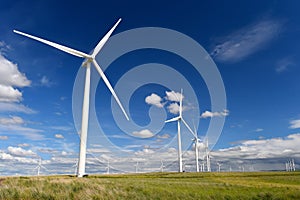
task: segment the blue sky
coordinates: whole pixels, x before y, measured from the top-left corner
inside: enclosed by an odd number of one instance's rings
[[[300,164],[300,149],[297,145],[300,141],[300,97],[298,79],[300,73],[299,64],[299,36],[300,28],[299,3],[295,1],[288,2],[270,1],[232,1],[228,2],[192,1],[185,2],[163,1],[142,2],[136,1],[125,2],[69,1],[3,1],[0,10],[0,175],[23,174],[34,174],[40,156],[47,169],[42,173],[73,173],[78,153],[79,139],[76,128],[80,114],[83,69],[79,70],[83,60],[11,32],[15,29],[51,40],[87,53],[91,51],[100,39],[121,16],[122,20],[109,42],[113,52],[128,44],[129,39],[124,37],[124,43],[116,45],[114,41],[125,31],[143,27],[158,27],[170,29],[186,35],[201,45],[213,60],[221,76],[225,89],[227,106],[213,111],[210,95],[205,81],[187,60],[183,59],[174,53],[158,49],[139,49],[120,56],[109,65],[105,72],[114,87],[120,79],[126,79],[117,88],[122,102],[126,102],[125,96],[130,87],[135,87],[152,75],[170,84],[174,83],[173,88],[152,81],[135,89],[127,102],[131,120],[125,123],[119,110],[103,82],[99,81],[98,74],[93,70],[95,98],[94,106],[96,119],[90,125],[87,171],[91,173],[105,171],[107,159],[115,170],[124,171],[135,171],[134,163],[139,162],[140,171],[158,171],[163,159],[168,165],[170,171],[176,169],[176,124],[161,125],[165,119],[176,116],[179,101],[173,98],[182,89],[177,85],[182,83],[175,78],[177,72],[190,83],[191,88],[184,88],[184,114],[191,127],[197,126],[199,137],[203,139],[212,120],[226,120],[217,144],[213,144],[212,163],[223,162],[224,169],[230,165],[238,171],[243,164],[248,167],[255,164],[256,170],[284,169],[284,161],[294,158]],[[192,136],[183,128],[184,159],[188,170],[193,171]],[[153,70],[130,79],[124,76],[139,66],[150,63]],[[107,46],[97,59],[100,64],[104,64],[106,52],[110,53]],[[101,125],[100,135],[94,127],[93,123]],[[118,117],[117,122],[112,111],[112,106]],[[156,64],[170,66],[166,72],[164,67]],[[180,39],[172,41],[180,43]],[[141,34],[142,39],[147,37]]]

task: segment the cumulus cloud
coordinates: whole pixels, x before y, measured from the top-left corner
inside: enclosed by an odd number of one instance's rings
[[[167,99],[169,101],[180,102],[180,99],[181,93],[173,91],[167,92],[169,91],[166,91],[166,95],[165,99]],[[182,100],[184,97],[185,96],[182,96]]]
[[[22,99],[22,94],[18,89],[14,89],[12,86],[0,85],[0,101],[3,102],[20,102]]]
[[[162,98],[156,94],[154,93],[150,94],[152,95],[146,97],[145,100],[146,103],[152,105],[156,106],[157,107],[162,108],[163,106],[162,102]]]
[[[252,54],[256,52],[264,47],[272,40],[277,36],[281,29],[282,23],[278,21],[267,19],[269,20],[264,20],[257,22],[253,24],[240,29],[232,33],[227,36],[220,39],[221,40],[216,42],[219,44],[215,46],[211,53],[212,56],[218,60],[224,62],[236,62],[242,60]]]
[[[261,159],[278,158],[282,158],[291,157],[296,155],[300,156],[299,142],[300,144],[300,133],[292,134],[285,137],[267,139],[249,140],[243,141],[240,145],[216,151],[212,154],[215,156],[221,157],[229,159]]]
[[[55,138],[62,139],[64,139],[64,136],[61,134],[55,134]]]
[[[180,106],[176,103],[171,103],[167,108],[170,113],[174,114],[178,114],[179,112],[179,110]]]
[[[154,132],[153,134],[150,130],[147,129],[143,129],[145,130],[137,131],[135,131],[131,134],[137,137],[144,138],[149,138],[154,136]]]
[[[203,113],[202,113],[200,117],[202,118],[206,118],[219,117],[225,117],[229,115],[229,110],[225,110],[227,109],[223,110],[222,112],[216,112],[206,111]]]
[[[31,150],[26,150],[20,147],[15,147],[9,146],[7,149],[9,154],[16,156],[23,157],[27,157],[27,156],[31,157],[35,157],[38,155]]]
[[[300,128],[300,119],[296,120],[294,120],[290,121],[290,125],[289,128],[291,129],[295,129]]]
[[[24,74],[20,72],[17,65],[8,60],[3,56],[0,53],[0,101],[5,102],[18,102],[22,100],[22,93],[17,89],[13,87],[23,87],[30,86],[31,83]]]
[[[0,124],[4,125],[8,125],[23,124],[24,122],[24,121],[21,117],[15,116],[13,116],[9,118],[0,118]]]

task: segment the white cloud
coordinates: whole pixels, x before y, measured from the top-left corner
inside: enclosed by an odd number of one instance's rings
[[[27,143],[21,143],[23,144],[18,144],[19,147],[29,147],[31,145]]]
[[[13,116],[9,118],[0,118],[0,124],[5,125],[11,125],[20,124],[24,124],[24,120],[20,117],[16,116]]]
[[[288,128],[292,129],[295,129],[300,128],[300,119],[296,120],[294,120],[290,121],[290,127]]]
[[[64,136],[61,134],[55,134],[55,138],[62,139],[64,139]]]
[[[167,92],[169,91],[166,91],[166,95],[165,99],[170,100],[168,101],[180,102],[180,99],[181,93],[173,91]],[[184,97],[185,96],[182,96],[182,100]]]
[[[20,102],[22,99],[22,93],[17,89],[15,89],[11,86],[1,85],[0,83],[0,101],[3,102]]]
[[[48,79],[45,75],[41,77],[43,78],[40,79],[40,84],[41,86],[50,87],[55,84],[53,83],[55,82],[50,81],[49,78]]]
[[[157,135],[157,138],[162,139],[167,139],[171,137],[169,134],[164,134],[162,135]]]
[[[180,106],[176,103],[172,103],[167,107],[169,112],[173,114],[178,114],[179,112],[179,108]]]
[[[276,37],[280,30],[282,26],[281,22],[273,20],[263,20],[256,23],[238,30],[220,40],[223,41],[217,41],[219,44],[212,50],[211,55],[218,60],[224,62],[234,62],[239,61],[245,58],[259,50],[263,48],[269,42]]]
[[[258,128],[254,131],[257,132],[261,132],[265,129],[259,128]]]
[[[206,111],[203,113],[202,113],[200,117],[202,118],[206,118],[219,117],[225,117],[229,115],[229,111],[225,109],[224,111],[220,112],[216,112]]]
[[[162,108],[163,106],[162,102],[162,98],[156,94],[154,93],[150,94],[152,95],[146,97],[145,100],[146,103],[152,105],[156,106],[157,107]]]
[[[27,79],[26,75],[20,72],[17,65],[8,60],[4,57],[1,54],[0,56],[0,83],[1,85],[12,86],[21,87],[30,86],[31,83],[32,82]]]
[[[5,132],[7,132],[11,134],[19,135],[23,136],[28,139],[35,140],[45,140],[44,135],[40,134],[43,130],[36,129],[27,127],[25,127],[18,125],[4,125],[0,124],[0,131]]]
[[[8,138],[8,136],[0,136],[0,140],[7,140]]]
[[[21,113],[32,114],[37,112],[27,107],[22,104],[13,103],[1,102],[0,103],[0,112],[19,112]]]
[[[144,138],[149,138],[154,136],[154,132],[153,134],[150,130],[147,129],[143,129],[145,130],[137,131],[135,131],[131,134],[137,137]]]
[[[26,150],[20,147],[15,147],[9,146],[7,149],[10,154],[16,156],[23,157],[27,157],[27,156],[31,157],[35,157],[38,155],[31,150]]]
[[[284,158],[291,157],[296,155],[300,155],[299,142],[300,144],[300,133],[291,134],[286,137],[282,138],[261,139],[257,140],[247,140],[242,142],[241,145],[224,149],[221,149],[217,151],[213,152],[213,156],[220,158],[227,159],[243,159],[247,160],[256,159]]]

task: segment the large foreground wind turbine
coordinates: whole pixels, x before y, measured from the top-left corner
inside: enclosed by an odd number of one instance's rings
[[[179,172],[183,172],[182,156],[181,141],[181,129],[180,125],[182,121],[183,123],[194,136],[196,137],[193,131],[192,130],[183,118],[182,115],[182,100],[183,92],[181,88],[180,100],[179,111],[179,116],[173,118],[165,121],[165,123],[167,123],[177,121],[178,135],[177,134],[178,140],[178,156],[179,168]]]
[[[85,85],[84,90],[84,96],[82,110],[81,136],[80,139],[80,147],[79,160],[77,176],[81,177],[85,175],[86,148],[86,144],[88,128],[89,110],[90,86],[91,70],[90,72],[91,62],[94,66],[110,91],[119,105],[127,120],[129,119],[119,99],[116,94],[107,78],[97,62],[95,58],[96,56],[108,40],[110,36],[117,26],[121,20],[120,18],[117,22],[110,30],[100,41],[90,55],[77,50],[72,49],[68,47],[58,44],[24,33],[14,30],[15,33],[25,36],[38,41],[44,43],[60,50],[78,57],[85,58],[85,60],[81,66],[86,67]]]

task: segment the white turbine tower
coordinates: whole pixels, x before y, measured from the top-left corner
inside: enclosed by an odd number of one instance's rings
[[[222,171],[221,170],[221,166],[222,164],[218,162],[217,161],[218,168],[218,172]]]
[[[199,172],[199,150],[198,152],[199,145],[199,141],[201,140],[199,140],[195,125],[194,126],[194,132],[193,136],[194,134],[194,138],[193,140],[195,144],[195,152],[196,168],[196,172]]]
[[[107,162],[106,173],[109,174],[110,174],[110,163],[108,158]]]
[[[161,161],[160,171],[163,172],[163,170],[165,167],[162,160]]]
[[[211,172],[210,157],[208,147],[209,149],[208,144],[208,138],[206,138],[206,147],[205,145],[206,153],[206,160],[207,168],[207,172]]]
[[[180,123],[183,122],[183,123],[194,136],[195,136],[194,132],[192,130],[188,125],[184,119],[183,120],[182,113],[182,102],[183,94],[182,96],[183,90],[181,89],[180,99],[179,112],[179,116],[173,118],[165,121],[165,123],[167,123],[177,121],[178,135],[177,134],[178,140],[178,156],[179,168],[179,172],[183,172],[182,156],[181,141],[181,130]]]
[[[100,41],[90,55],[77,50],[72,49],[68,47],[58,44],[24,33],[14,30],[15,33],[25,36],[43,43],[51,46],[60,50],[78,57],[85,58],[85,60],[81,66],[86,67],[84,94],[82,110],[82,115],[80,145],[79,161],[78,168],[77,176],[82,178],[85,174],[86,149],[86,144],[88,128],[89,110],[90,86],[91,71],[90,67],[92,62],[96,69],[115,99],[127,119],[129,119],[118,97],[112,87],[106,76],[100,67],[95,58],[96,56],[108,40],[110,36],[120,22],[121,20],[120,18],[117,22],[107,33]]]

